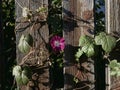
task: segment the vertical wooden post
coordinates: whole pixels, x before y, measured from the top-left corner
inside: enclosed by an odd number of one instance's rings
[[[83,60],[79,60],[81,61],[82,68],[83,66],[86,71],[87,67],[89,69],[88,71],[90,72],[87,72],[81,69],[80,72],[76,66],[75,55],[75,54],[77,50],[78,45],[80,36],[82,35],[86,35],[93,36],[94,28],[94,13],[93,9],[94,5],[94,0],[63,0],[62,4],[63,6],[63,28],[64,32],[63,32],[65,40],[66,48],[65,48],[64,69],[64,90],[89,90],[94,89],[94,70],[94,62],[93,60],[89,58],[90,59],[84,58]],[[77,85],[73,80],[78,71],[79,71],[79,75],[78,77],[80,81]]]
[[[106,13],[105,13],[106,15],[106,32],[115,36],[118,38],[120,38],[120,0],[105,0],[106,10],[105,9]],[[116,78],[117,77],[110,77],[110,70],[107,66],[106,71],[106,76],[107,74],[106,78],[107,82],[106,82],[109,86],[105,89],[108,90],[119,90],[120,88],[120,83],[119,85],[120,81],[120,77]],[[117,46],[110,55],[112,56],[109,58],[114,59],[115,59],[119,61],[120,63],[120,42],[118,42]]]
[[[49,87],[49,70],[48,59],[49,55],[48,52],[47,45],[49,41],[49,32],[47,22],[43,20],[43,21],[41,20],[44,16],[43,17],[38,15],[32,17],[32,22],[34,23],[30,23],[30,22],[23,19],[22,14],[22,9],[25,7],[29,9],[30,10],[34,11],[40,7],[43,6],[47,7],[48,5],[48,0],[15,0],[15,4],[16,8],[15,13],[16,11],[16,24],[15,31],[16,29],[16,34],[17,52],[16,50],[17,56],[17,63],[20,64],[21,64],[22,61],[26,54],[21,53],[18,49],[18,46],[19,40],[22,34],[25,35],[29,33],[33,36],[34,41],[33,48],[33,53],[30,54],[28,58],[27,56],[27,61],[23,64],[27,65],[25,64],[29,65],[33,72],[32,79],[32,83],[35,83],[31,86],[30,87],[28,85],[27,87],[25,86],[21,87],[21,90],[47,90],[51,89]],[[47,17],[47,12],[46,15]],[[29,87],[29,89],[27,88]]]
[[[3,38],[4,40],[3,36],[2,23],[2,0],[0,0],[0,74],[1,72],[0,77],[0,90],[4,90],[5,89],[4,86],[5,88],[4,83],[4,72],[5,74],[4,69],[5,69],[4,66],[5,65],[3,51],[4,47],[3,46]]]
[[[109,22],[110,18],[109,20],[110,16],[109,13],[110,15],[110,1],[106,0],[105,1],[105,5],[106,9],[105,7],[106,11],[105,15],[107,16],[105,16],[106,22],[106,32],[110,34],[111,30],[110,32],[110,20]],[[105,68],[106,72],[105,71],[106,75],[106,90],[110,90],[110,86],[111,82],[110,77],[110,69],[106,63],[106,70]]]

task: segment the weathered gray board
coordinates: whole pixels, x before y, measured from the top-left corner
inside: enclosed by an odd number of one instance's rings
[[[117,38],[120,38],[120,0],[105,0],[106,9],[105,7],[106,13],[106,32],[113,35]],[[113,77],[111,76],[110,78],[110,72],[109,70],[111,69],[107,68],[106,72],[107,74],[106,78],[107,80],[107,84],[110,86],[105,89],[107,90],[120,90],[120,77]],[[111,59],[117,59],[120,63],[120,40],[117,45],[117,46],[110,55],[111,55]]]
[[[34,42],[33,48],[34,52],[30,54],[26,61],[24,63],[26,64],[21,63],[23,58],[27,54],[22,54],[18,49],[18,47],[16,47],[17,49],[16,51],[17,55],[17,59],[16,59],[18,64],[29,65],[31,68],[33,72],[32,79],[30,83],[34,83],[30,86],[31,85],[23,86],[22,85],[21,90],[49,90],[49,67],[47,59],[49,56],[47,46],[47,44],[49,40],[49,33],[48,26],[46,22],[47,21],[43,21],[42,23],[41,18],[43,17],[39,16],[35,16],[33,19],[33,21],[32,26],[30,22],[22,18],[22,8],[26,7],[33,11],[34,11],[40,7],[41,6],[48,6],[48,0],[15,0],[15,4],[16,22],[16,28],[15,26],[16,34],[16,46],[18,46],[18,43],[21,36],[23,34],[25,35],[29,33],[33,36]],[[47,13],[46,14],[47,16]],[[33,59],[30,59],[31,58]],[[42,64],[44,65],[41,65]]]
[[[79,39],[81,35],[86,35],[93,36],[94,28],[94,14],[93,10],[94,4],[94,0],[63,0],[62,4],[63,8],[63,34],[65,39],[66,49],[65,47],[64,66],[64,90],[93,90],[95,86],[94,85],[94,62],[92,59],[82,58],[84,59],[80,60],[81,62],[81,66],[85,69],[80,68],[80,70],[79,71],[76,65],[75,57],[75,53],[77,50]],[[73,79],[77,73],[78,71],[79,73],[78,78],[80,81],[77,85],[73,80]]]

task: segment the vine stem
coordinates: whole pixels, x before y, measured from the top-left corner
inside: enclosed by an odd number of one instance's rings
[[[119,39],[115,42],[119,42],[120,41],[120,37]]]
[[[110,62],[109,63],[111,62],[109,58],[106,59]]]
[[[105,59],[107,59],[110,64],[111,61],[109,57],[109,54],[105,53],[104,58]]]
[[[87,88],[85,87],[90,87],[90,85],[89,84],[85,84],[85,85],[79,88],[73,89],[74,90],[81,90]]]
[[[18,65],[23,65],[27,59],[27,57],[30,57],[28,56],[34,52],[36,51],[34,50],[30,51],[25,57],[24,56],[20,64]]]

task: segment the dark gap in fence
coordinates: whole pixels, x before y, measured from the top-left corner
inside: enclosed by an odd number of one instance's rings
[[[62,22],[62,18],[63,17],[58,17],[58,13],[59,14],[62,16],[62,12],[61,8],[59,8],[56,6],[55,5],[53,2],[53,0],[49,0],[48,3],[49,3],[48,14],[48,18],[49,32],[49,42],[50,40],[54,35],[58,35],[62,37],[62,24],[61,20]],[[51,90],[55,90],[61,88],[63,88],[64,84],[63,68],[63,66],[61,67],[59,66],[59,62],[57,62],[58,57],[59,58],[59,53],[55,55],[54,56],[54,52],[53,55],[50,56],[50,59],[54,58],[55,59],[51,61],[54,62],[50,68],[50,86]],[[50,49],[49,47],[50,51],[51,53],[52,51],[51,47]],[[60,56],[60,57],[64,57],[62,56]]]
[[[95,66],[94,64],[95,70],[95,90],[105,90],[105,85],[106,87],[105,83],[106,85],[105,80],[105,61],[102,57],[102,52],[101,54],[102,49],[101,51],[101,46],[99,46],[99,50],[96,51],[99,53],[96,54],[95,61]]]
[[[103,52],[101,48],[101,46],[98,46],[97,52],[94,58],[94,62],[95,76],[95,90],[105,90],[106,85],[105,80],[105,65],[106,61],[103,59],[103,55],[102,52]],[[105,22],[104,24],[105,20],[105,13],[104,9],[106,9],[103,7],[106,7],[102,4],[105,2],[98,0],[94,0],[94,5],[95,3],[94,8],[94,16],[95,20],[94,18],[95,22],[94,20],[95,28],[94,26],[95,30],[95,35],[100,32],[105,31]],[[100,5],[102,6],[99,6]]]
[[[4,84],[5,86],[5,66],[4,53],[4,34],[2,24],[3,26],[2,22],[2,18],[3,20],[2,15],[2,0],[0,0],[0,90],[4,90],[5,88]]]

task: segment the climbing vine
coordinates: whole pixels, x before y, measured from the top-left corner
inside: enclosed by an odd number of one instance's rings
[[[40,49],[35,47],[34,46],[35,41],[33,35],[31,33],[33,30],[34,32],[33,28],[35,24],[40,23],[42,27],[43,22],[44,23],[48,23],[50,27],[50,41],[49,45],[46,44],[49,44],[45,42],[45,46],[50,46],[50,53],[49,57],[46,53],[44,56],[50,58],[45,58],[51,67],[54,68],[55,68],[55,63],[57,63],[58,67],[62,68],[63,66],[63,51],[65,46],[64,43],[64,38],[62,38],[62,23],[61,25],[62,20],[62,16],[61,11],[62,11],[61,4],[61,0],[53,0],[50,5],[50,6],[49,10],[44,6],[42,6],[37,9],[33,11],[26,7],[22,7],[16,0],[16,2],[22,10],[22,17],[20,18],[20,22],[28,22],[30,26],[30,29],[28,33],[26,34],[22,34],[20,37],[19,42],[17,46],[17,47],[20,52],[21,53],[25,55],[22,59],[20,63],[18,65],[14,66],[13,71],[13,76],[15,76],[16,86],[17,84],[17,89],[19,90],[21,85],[28,85],[29,81],[30,79],[31,81],[31,77],[29,73],[31,73],[29,65],[26,65],[26,62],[29,60],[33,59],[32,54],[32,53],[39,52],[35,55],[39,55],[36,57],[33,58],[39,60],[37,59],[43,60],[44,58],[42,58],[44,53],[44,52],[48,52],[41,48]],[[38,61],[34,66],[39,64],[39,68],[44,66],[44,62],[40,61]],[[16,32],[21,32],[27,30],[25,29],[16,29]],[[49,11],[49,16],[48,17],[48,13]],[[19,25],[15,27],[17,28]],[[46,48],[49,49],[49,47]],[[42,56],[41,54],[42,52]]]
[[[19,90],[21,85],[27,85],[30,79],[31,79],[32,71],[30,69],[29,65],[25,65],[27,60],[29,59],[27,58],[32,59],[34,59],[31,56],[31,54],[35,52],[36,50],[36,48],[32,45],[36,42],[33,41],[35,41],[32,34],[31,35],[31,31],[33,31],[33,28],[35,24],[40,23],[40,24],[47,21],[47,10],[48,12],[47,8],[42,6],[37,9],[33,11],[27,8],[28,7],[23,7],[17,2],[15,2],[19,4],[19,5],[22,9],[22,16],[20,21],[23,22],[30,22],[28,23],[32,26],[31,27],[28,33],[26,34],[22,34],[20,37],[19,41],[18,46],[17,45],[19,51],[25,55],[22,59],[20,64],[15,66],[14,65],[13,72],[13,76],[15,76],[16,86],[17,84],[17,90]],[[43,62],[39,62],[38,60],[38,62],[42,68],[43,65]],[[44,50],[40,50],[39,54],[41,54],[43,55],[42,51]],[[17,32],[22,31],[18,29],[18,30],[15,31]],[[21,30],[23,31],[27,30],[25,29]],[[39,58],[40,57],[36,57],[34,58]],[[40,56],[42,55],[38,55]]]
[[[76,59],[76,60],[78,63],[79,65],[80,59],[83,55],[84,55],[88,57],[89,59],[89,57],[93,57],[97,54],[97,50],[101,48],[98,48],[99,45],[101,47],[103,56],[102,55],[103,59],[103,60],[107,60],[109,63],[108,67],[109,66],[111,70],[111,75],[114,76],[120,76],[120,71],[119,73],[120,69],[120,65],[119,67],[120,63],[118,62],[116,61],[118,60],[112,59],[114,60],[110,60],[110,54],[114,49],[116,45],[119,41],[120,39],[116,39],[114,36],[106,34],[105,32],[101,32],[98,34],[93,38],[89,36],[84,35],[80,37],[79,42],[79,48],[75,55]],[[76,82],[80,81],[75,77],[74,80]]]
[[[37,9],[33,11],[29,9],[26,7],[22,7],[22,15],[21,22],[22,22],[26,21],[30,23],[31,26],[30,31],[29,33],[21,35],[18,46],[19,51],[25,55],[25,57],[23,57],[21,63],[13,68],[13,74],[17,83],[18,89],[19,90],[19,86],[22,85],[27,85],[31,77],[31,73],[30,67],[24,65],[27,59],[27,58],[31,56],[31,53],[35,52],[35,47],[33,47],[34,41],[35,41],[30,32],[33,31],[33,27],[39,20],[41,24],[42,23],[44,22],[49,24],[50,32],[50,54],[50,61],[48,60],[51,67],[58,67],[62,68],[63,66],[63,55],[65,46],[64,42],[65,42],[64,38],[62,38],[62,9],[61,0],[52,0],[50,6],[49,10],[45,7],[40,7]],[[120,76],[120,72],[118,72],[120,69],[120,63],[117,62],[117,60],[110,60],[109,56],[110,52],[114,49],[119,39],[118,40],[114,37],[105,33],[106,32],[102,32],[98,34],[99,31],[97,30],[101,30],[104,31],[104,20],[102,18],[104,14],[101,11],[101,17],[98,17],[102,20],[100,21],[98,18],[97,23],[97,29],[96,27],[97,34],[94,38],[87,36],[81,36],[79,40],[79,48],[76,54],[75,53],[76,60],[78,63],[79,64],[80,60],[80,58],[84,55],[88,57],[93,57],[96,55],[97,51],[97,46],[100,46],[103,51],[102,50],[103,55],[103,59],[107,60],[109,62],[109,66],[111,69],[111,75]],[[76,83],[80,81],[75,76],[74,80]],[[38,64],[40,64],[41,68],[44,64],[42,62],[38,62]],[[47,12],[49,12],[49,16],[47,16]],[[41,53],[44,49],[40,49]],[[99,16],[99,13],[95,14]],[[42,53],[41,57],[44,53]],[[80,66],[80,65],[77,66],[81,67]],[[99,4],[98,7],[99,9]],[[33,19],[36,18],[35,20]],[[19,31],[18,29],[17,31]],[[39,58],[38,56],[37,58]],[[38,18],[39,17],[41,18]]]

